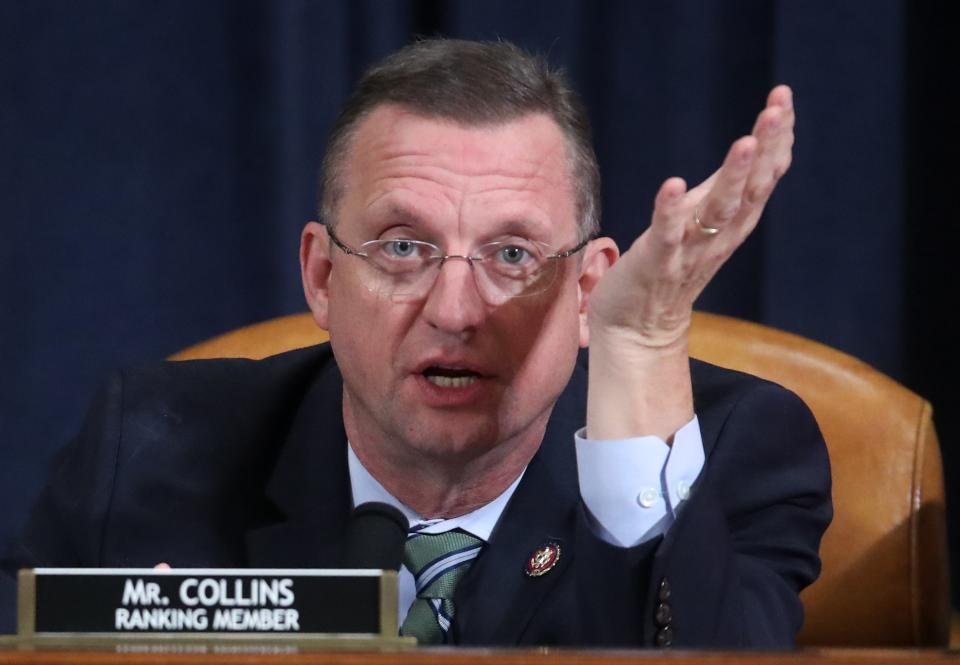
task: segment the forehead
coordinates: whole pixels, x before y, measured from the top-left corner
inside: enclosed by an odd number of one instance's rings
[[[522,222],[551,231],[575,228],[575,206],[569,145],[561,129],[545,114],[530,114],[500,124],[469,126],[444,119],[424,117],[400,107],[388,105],[376,108],[356,129],[344,167],[344,194],[342,202],[354,214],[375,216],[379,211],[404,209],[434,222],[456,216],[462,226],[467,218],[471,223]]]

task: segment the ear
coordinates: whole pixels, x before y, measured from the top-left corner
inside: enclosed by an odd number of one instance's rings
[[[318,326],[323,329],[328,329],[329,282],[332,265],[329,256],[329,239],[325,226],[316,222],[308,222],[302,231],[300,249],[301,277],[306,301]]]
[[[591,294],[606,272],[619,259],[619,250],[614,240],[607,237],[600,237],[590,242],[585,249],[578,283],[579,289],[579,343],[582,348],[586,348],[589,344],[588,308]]]

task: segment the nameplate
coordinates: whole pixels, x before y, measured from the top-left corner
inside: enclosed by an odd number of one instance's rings
[[[20,570],[19,580],[18,635],[24,639],[79,637],[137,638],[167,636],[193,636],[209,641],[223,636],[290,639],[297,643],[306,638],[398,640],[397,613],[397,572],[367,569],[174,569],[167,571],[147,569],[41,568]]]

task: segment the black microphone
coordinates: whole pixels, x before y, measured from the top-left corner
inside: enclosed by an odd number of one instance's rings
[[[345,557],[346,565],[351,568],[369,568],[399,570],[403,559],[404,549],[409,527],[409,521],[400,510],[388,504],[377,502],[370,502],[359,505],[354,509],[347,527],[345,542]]]

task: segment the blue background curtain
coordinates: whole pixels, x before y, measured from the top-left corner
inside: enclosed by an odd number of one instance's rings
[[[879,0],[520,1],[504,0],[431,2],[262,0],[0,1],[0,487],[0,546],[22,525],[52,453],[75,433],[97,382],[113,367],[155,360],[227,328],[304,309],[296,261],[299,229],[314,214],[315,171],[331,120],[362,69],[419,34],[512,40],[566,67],[590,108],[604,180],[604,229],[624,246],[647,225],[654,192],[666,176],[681,175],[694,184],[715,169],[733,138],[748,132],[769,88],[782,81],[794,86],[799,116],[794,166],[771,202],[763,224],[704,294],[698,307],[774,325],[828,343],[863,359],[933,400],[950,482],[957,478],[958,453],[951,447],[960,425],[951,403],[957,366],[949,317],[956,303],[954,250],[946,240],[957,210],[945,201],[957,175],[951,160],[956,137],[945,90],[956,79],[944,3]],[[957,489],[951,488],[950,507],[956,516]]]

